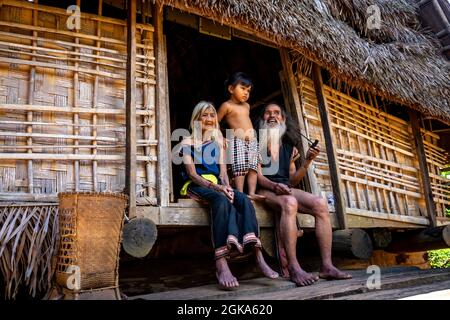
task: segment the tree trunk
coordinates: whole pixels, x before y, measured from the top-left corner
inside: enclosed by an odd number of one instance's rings
[[[391,243],[385,251],[394,253],[405,252],[415,252],[424,251],[447,248],[450,248],[450,225],[445,226],[435,227],[425,229],[421,231],[416,231],[406,232],[402,234],[395,234]]]
[[[361,259],[368,259],[372,255],[373,249],[372,242],[368,234],[364,230],[360,229],[346,229],[344,230],[338,230],[333,232],[333,243],[332,248],[333,254],[336,254],[353,258],[355,257]]]

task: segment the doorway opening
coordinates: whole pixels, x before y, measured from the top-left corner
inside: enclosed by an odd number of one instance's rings
[[[222,103],[228,99],[224,83],[227,78],[237,71],[241,71],[250,75],[253,81],[253,86],[249,101],[252,119],[258,116],[264,103],[275,100],[280,103],[284,104],[280,74],[282,67],[281,57],[278,49],[232,35],[232,31],[228,40],[200,32],[198,26],[198,19],[204,19],[191,15],[186,15],[190,19],[197,19],[190,26],[185,19],[166,19],[164,25],[167,47],[170,117],[170,131],[180,128],[189,129],[189,124],[192,112],[196,104],[202,100],[211,101],[217,110]],[[173,187],[174,200],[179,199],[179,191],[182,185],[181,174],[182,167],[178,165],[172,165]],[[181,141],[172,141],[172,148]]]

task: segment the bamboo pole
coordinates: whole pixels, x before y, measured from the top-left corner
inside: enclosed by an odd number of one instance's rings
[[[356,158],[363,159],[377,164],[381,164],[393,167],[400,168],[405,171],[416,173],[420,171],[416,168],[411,166],[406,165],[398,164],[394,162],[380,159],[376,157],[369,155],[362,155],[344,150],[339,149],[336,151],[340,154],[345,155],[350,155]],[[390,171],[387,169],[383,169],[381,170]],[[369,153],[372,154],[372,152]]]
[[[389,182],[400,185],[406,187],[415,189],[420,190],[420,186],[419,186],[418,182],[415,184],[411,184],[414,182],[407,181],[401,178],[396,177],[388,173],[386,174],[381,171],[377,170],[377,171],[368,170],[365,168],[363,163],[358,162],[351,159],[341,158],[343,157],[338,156],[341,165],[347,167],[345,168],[353,173],[357,172],[359,174],[364,174],[369,177],[378,178],[383,181]],[[350,162],[354,164],[351,164],[345,162]]]
[[[408,208],[408,198],[406,194],[401,200],[398,194],[399,193],[395,193],[395,195],[400,214],[405,215],[409,215]],[[398,163],[399,162],[398,157],[396,152],[392,152],[394,162]],[[374,104],[373,106],[379,110],[379,106],[376,97],[374,99]],[[388,135],[392,135],[391,129],[391,125],[389,123],[387,128],[388,132]],[[406,188],[403,184],[403,186],[406,191]],[[399,170],[400,175],[401,174],[401,170]],[[397,170],[393,169],[391,170],[395,171]],[[402,201],[403,198],[404,201]]]
[[[79,76],[78,71],[75,71],[73,78],[73,104],[76,109],[78,106],[78,97],[80,88],[79,87]],[[74,160],[74,175],[75,191],[79,191],[80,185],[80,164],[79,160]],[[74,136],[79,136],[79,127],[77,126],[79,123],[79,114],[74,112],[73,117],[73,122],[74,126],[72,131]],[[75,43],[79,45],[79,39],[77,36],[80,30],[76,29],[73,34],[75,37]],[[81,9],[81,0],[77,0],[76,5]],[[74,154],[80,153],[78,147],[73,149]],[[73,143],[76,147],[79,143],[78,139],[74,139]],[[78,69],[78,62],[75,62],[74,65],[75,69]],[[75,52],[79,52],[77,48],[74,48]]]
[[[432,227],[436,227],[437,224],[436,219],[436,210],[433,197],[433,194],[430,183],[430,179],[423,142],[419,122],[419,117],[417,112],[410,110],[409,113],[411,124],[413,134],[417,151],[417,158],[419,162],[420,172],[422,179],[422,183],[426,205],[428,218]]]
[[[0,104],[0,110],[9,110],[14,109],[14,111],[26,111],[30,110],[34,111],[43,112],[65,113],[92,114],[117,115],[125,116],[125,111],[122,109],[106,109],[92,108],[62,107],[39,105],[13,104]],[[154,110],[137,110],[136,113],[138,115],[152,115],[155,113]],[[77,126],[81,126],[79,123]]]
[[[324,134],[331,179],[335,203],[335,209],[339,224],[340,229],[346,229],[347,227],[346,215],[345,211],[346,207],[343,201],[340,184],[340,176],[338,166],[338,162],[335,149],[335,145],[331,129],[327,108],[327,105],[323,90],[323,85],[320,67],[314,63],[312,71],[315,91],[317,96],[318,103],[322,124]]]
[[[299,93],[297,90],[297,84],[295,80],[295,76],[292,69],[292,62],[287,49],[285,48],[280,48],[280,54],[283,66],[283,70],[286,75],[286,80],[290,89],[289,93],[293,101],[293,108],[291,108],[291,112],[296,120],[299,126],[301,133],[307,137],[309,132],[308,133],[307,129],[301,108],[302,108],[302,104]],[[307,168],[306,184],[313,194],[319,195],[318,183],[315,175],[313,165]],[[305,158],[308,147],[308,143],[305,137],[303,135],[301,140],[301,144],[302,150],[299,150]]]
[[[86,140],[93,141],[91,140],[99,141],[103,141],[116,142],[120,140],[118,138],[104,137],[100,137],[76,135],[54,134],[29,133],[11,132],[1,131],[0,136],[8,136],[23,137],[46,138],[65,139],[82,140]]]
[[[330,125],[339,128],[335,131],[337,131],[338,137],[337,135],[336,148],[339,149],[346,149],[350,151],[349,146],[348,144],[347,148],[344,144],[344,140],[342,137],[342,132],[341,128],[345,128],[341,126],[340,127],[340,123],[338,119],[336,119],[336,124],[335,124],[330,121]],[[349,180],[345,180],[344,182],[347,199],[347,205],[349,208],[353,208],[352,201],[352,197],[351,188]],[[348,133],[346,130],[345,132],[347,135],[347,141],[349,145],[350,141],[348,137]],[[332,117],[332,113],[330,111],[328,114],[331,120]],[[344,170],[344,175],[348,175],[348,171]],[[338,162],[339,164],[339,159]]]
[[[368,186],[367,183],[364,187],[364,194],[366,205],[366,209],[370,211],[374,211],[376,210],[372,210]],[[358,153],[362,155],[362,151],[361,142],[360,140],[362,138],[358,135],[356,135],[356,142],[358,149]],[[365,161],[363,159],[363,163],[362,166],[364,169],[364,176],[366,181],[368,181],[366,165]],[[355,112],[351,113],[351,119],[356,125],[355,119]],[[358,97],[360,96],[360,92],[358,89]]]
[[[96,108],[98,103],[98,99],[99,81],[98,75],[94,75],[94,84],[93,93],[92,108]],[[98,177],[97,168],[98,164],[95,159],[92,163],[92,177],[93,191],[98,191]],[[92,116],[92,125],[93,123],[92,133],[91,133],[93,137],[97,137],[97,114],[93,113]],[[96,33],[97,37],[101,37],[101,22],[99,19],[96,24]],[[93,139],[92,144],[92,154],[97,156],[97,141]],[[102,0],[98,0],[98,16],[102,16]],[[98,49],[101,45],[100,41],[96,40],[96,46]],[[99,66],[97,63],[96,67],[96,71],[99,72]],[[101,55],[99,51],[96,51],[97,55]],[[96,63],[100,60],[96,59]]]
[[[136,92],[136,40],[136,0],[128,0],[127,31],[127,64],[126,87],[126,180],[125,184],[126,192],[129,198],[128,215],[131,218],[136,216],[136,151]]]
[[[70,145],[36,145],[36,144],[32,146],[22,145],[24,146],[10,145],[0,145],[0,149],[54,149],[69,149],[73,148],[88,149],[98,148],[101,149],[105,149],[124,148],[126,144],[120,145],[94,145],[96,146],[90,145],[80,145],[76,146]]]
[[[5,50],[5,52],[10,52],[30,55],[34,52],[27,52],[21,49],[25,49],[33,51],[39,50],[41,52],[55,53],[57,55],[44,54],[46,55],[32,55],[38,57],[49,57],[53,59],[60,58],[66,60],[68,56],[84,57],[86,58],[95,59],[99,61],[106,60],[106,61],[117,62],[123,64],[123,69],[126,69],[126,59],[122,59],[101,55],[102,50],[98,50],[97,54],[92,54],[81,52],[77,52],[66,50],[62,50],[49,48],[36,45],[26,45],[19,43],[8,42],[0,41],[0,45],[10,48],[16,48],[20,50],[12,50],[6,51],[6,49],[0,49],[1,50]],[[27,40],[31,40],[32,42],[36,42],[40,39],[36,36],[28,37],[24,37],[20,35],[16,38],[23,38]],[[0,32],[0,35],[8,36],[11,35],[11,37],[17,35],[15,34],[3,32]],[[89,63],[98,63],[91,60],[85,60],[81,59],[78,61]],[[106,64],[106,66],[117,67],[121,67],[117,65],[112,65]],[[93,47],[85,45],[84,48],[91,48]],[[120,54],[120,52],[111,52],[114,54]],[[41,43],[45,41],[40,40]],[[81,46],[75,46],[80,48]]]
[[[126,43],[122,41],[110,38],[103,37],[99,37],[80,33],[79,38],[87,40],[101,41],[107,43],[113,44],[126,47]],[[66,31],[58,29],[42,27],[37,26],[32,28],[39,32],[43,32],[50,33],[58,35],[67,36],[73,36],[73,31]],[[31,26],[18,23],[0,21],[0,26],[17,28],[22,29],[26,30],[31,28],[29,27]],[[80,2],[77,0],[77,6]]]
[[[33,65],[30,69],[29,83],[28,92],[28,104],[34,104],[34,91],[35,81],[36,69]],[[32,159],[27,161],[28,183],[28,193],[34,193],[34,184],[33,163]],[[31,135],[27,138],[27,145],[30,146],[33,144],[31,136],[33,129],[33,125],[27,125],[26,132]],[[38,20],[38,11],[35,9],[33,9],[33,26],[37,26]],[[33,119],[33,112],[28,110],[27,115],[27,121],[32,123]],[[30,148],[26,150],[30,154],[32,153],[32,149]],[[37,32],[33,30],[33,36],[37,36]],[[32,43],[33,47],[38,44],[34,41]],[[33,56],[32,61],[35,61],[35,58]],[[36,0],[36,5],[38,5],[38,0]],[[33,54],[37,51],[33,50]]]
[[[75,154],[71,153],[63,154],[54,154],[32,153],[33,154],[25,153],[0,153],[0,160],[56,160],[79,161],[86,160],[109,161],[125,161],[125,155],[104,155],[96,154],[98,155],[86,154]],[[157,156],[136,156],[136,161],[157,161]]]
[[[163,32],[163,7],[158,1],[154,6],[153,14],[155,31],[154,36],[154,42],[156,58],[156,74],[157,78],[156,89],[157,133],[159,139],[158,150],[157,181],[159,204],[164,207],[169,205],[170,199],[170,184],[168,180],[170,176],[170,163],[169,159],[170,149],[170,138],[168,135],[168,129],[170,121],[169,114],[169,107],[167,103],[167,79],[166,66],[165,62],[167,58],[164,44],[165,40]]]
[[[27,125],[31,125],[36,126],[34,125],[45,126],[63,126],[65,127],[76,126],[72,123],[59,123],[51,122],[29,121],[16,121],[0,120],[0,124],[10,124]],[[123,127],[122,125],[118,124],[106,124],[102,125],[98,124],[94,127],[100,128],[100,127],[104,128],[108,128],[110,127],[115,128],[119,128]],[[93,127],[95,126],[91,124],[79,124],[78,127]]]
[[[100,61],[96,61],[81,59],[85,54],[77,52],[73,54],[77,56],[74,58],[70,58],[66,56],[58,56],[47,54],[40,54],[32,52],[28,52],[21,50],[16,50],[6,49],[0,48],[0,51],[3,52],[12,53],[16,55],[22,55],[29,56],[35,58],[47,59],[53,61],[53,60],[60,61],[65,61],[93,64],[98,65],[109,68],[115,70],[119,69],[126,70],[126,66],[114,64],[106,63]],[[37,50],[41,50],[38,47]],[[93,74],[98,74],[97,72]],[[33,49],[33,51],[35,50],[37,49]],[[98,58],[93,58],[96,59]]]
[[[148,196],[152,196],[152,189],[150,185],[152,174],[152,167],[151,163],[146,163],[145,167],[147,184],[146,191]],[[143,102],[145,110],[149,110],[151,106],[149,102],[149,90],[148,85],[146,82],[143,86]],[[143,131],[144,129],[144,135],[145,139],[150,139],[150,129],[148,126],[144,126]],[[144,146],[144,154],[148,156],[151,152],[150,146]],[[150,122],[150,118],[147,114],[147,116],[141,116],[142,122],[146,123]],[[147,39],[148,32],[144,32],[142,36],[143,39]],[[143,69],[148,73],[148,66]],[[143,18],[144,20],[144,14],[142,11]]]

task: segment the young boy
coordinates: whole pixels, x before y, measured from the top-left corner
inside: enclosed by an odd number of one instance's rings
[[[259,160],[259,150],[257,140],[250,117],[250,106],[247,102],[253,85],[249,76],[242,72],[237,72],[230,77],[226,84],[226,88],[229,95],[229,100],[223,103],[218,112],[218,121],[225,120],[230,128],[234,130],[233,138],[229,145],[232,159],[231,169],[234,179],[235,187],[238,191],[243,192],[245,179],[247,175],[248,196],[251,200],[262,200],[266,197],[256,194],[257,176]]]

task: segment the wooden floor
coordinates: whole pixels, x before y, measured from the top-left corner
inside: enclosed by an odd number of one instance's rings
[[[129,299],[158,300],[204,300],[208,299],[215,300],[225,299],[230,300],[238,299],[243,300],[300,300],[333,299],[355,300],[364,299],[399,299],[439,291],[439,299],[450,299],[450,269],[435,269],[423,270],[413,267],[397,267],[381,269],[381,288],[372,290],[367,289],[367,280],[370,275],[365,270],[349,271],[353,276],[352,280],[328,281],[322,280],[311,286],[298,288],[291,282],[285,279],[272,280],[265,278],[260,278],[241,281],[238,290],[228,291],[219,290],[217,285],[208,285],[196,287],[129,297]]]

